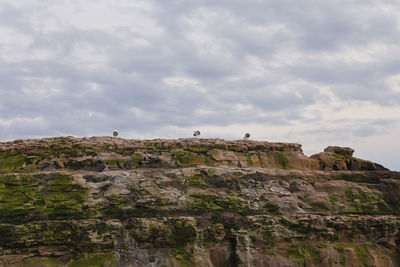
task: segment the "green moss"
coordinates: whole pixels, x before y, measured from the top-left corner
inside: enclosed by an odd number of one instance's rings
[[[175,154],[175,160],[178,166],[181,167],[186,167],[190,166],[206,164],[207,160],[206,156],[205,155],[201,155],[188,151],[180,151]]]
[[[210,195],[194,194],[196,195],[191,195],[194,199],[194,211],[229,211],[238,213],[245,214],[249,213],[249,208],[247,202],[240,199],[226,197],[222,198],[218,196],[214,195]]]
[[[137,152],[132,155],[131,164],[132,164],[132,168],[136,168],[140,166],[142,163],[144,159],[144,156],[140,153]]]
[[[15,155],[3,157],[0,158],[0,171],[5,172],[10,172],[17,171],[22,169],[26,163],[25,161],[26,157],[26,155],[22,155]]]
[[[344,253],[344,247],[340,244],[339,244],[335,246],[335,248],[340,254]]]
[[[194,187],[204,189],[209,187],[208,180],[211,178],[207,175],[206,171],[198,171],[193,175],[186,178],[185,185],[192,187]]]
[[[354,190],[352,188],[348,188],[345,192],[345,199],[349,202],[351,207],[350,211],[363,214],[386,214],[392,212],[390,208],[383,199],[383,196],[374,194],[369,192],[366,192],[360,189]]]
[[[102,254],[91,254],[86,258],[81,257],[81,258],[72,261],[68,263],[67,267],[110,267],[115,266],[115,259],[113,254],[109,253],[104,253]]]
[[[213,178],[215,179],[209,180],[207,181],[214,186],[223,190],[227,190],[236,191],[236,192],[240,191],[240,180],[232,177],[226,177],[220,176],[218,177]]]
[[[194,266],[194,256],[196,251],[192,246],[190,249],[186,249],[182,248],[176,250],[171,253],[171,256],[177,261],[179,266],[182,267],[189,267]]]
[[[196,175],[189,177],[188,182],[188,186],[191,187],[199,188],[204,189],[209,187],[207,183],[205,183],[204,178],[202,175]]]
[[[302,243],[295,244],[291,244],[288,248],[286,255],[286,257],[298,260],[301,260],[306,266],[306,260],[311,259],[312,263],[317,265],[318,266],[322,263],[320,258],[320,254],[316,248],[314,248],[316,247],[305,242],[300,242]]]
[[[0,222],[18,223],[31,213],[35,208],[38,203],[40,206],[40,201],[35,201],[40,198],[39,191],[38,187],[33,187],[25,186],[19,177],[15,175],[8,175],[1,178],[0,189]]]
[[[367,266],[368,266],[369,258],[368,246],[354,243],[349,243],[348,246],[352,248],[357,259],[360,264],[360,265]]]
[[[217,223],[215,222],[209,227],[208,227],[203,236],[202,236],[205,243],[209,243],[218,241],[219,240],[226,234],[224,227],[225,226],[221,223]],[[254,236],[250,236],[251,239]]]
[[[249,152],[245,152],[244,155],[245,156],[247,165],[250,167],[254,165],[254,163],[251,157],[251,154]]]
[[[174,223],[172,230],[171,242],[171,246],[176,247],[181,247],[189,243],[191,243],[196,239],[197,235],[197,230],[195,226],[190,222],[184,219],[183,220],[179,220]]]
[[[13,226],[5,225],[0,225],[0,247],[3,247],[10,243],[17,241],[16,235]]]
[[[213,177],[217,176],[214,170],[212,169],[206,169],[205,172],[207,176],[211,178],[212,177]]]
[[[163,204],[161,199],[155,199],[155,201],[150,203],[144,203],[136,202],[136,198],[137,199],[144,195],[150,194],[145,190],[138,190],[131,187],[132,194],[128,195],[122,195],[114,194],[107,196],[108,203],[104,203],[96,208],[96,209],[100,211],[100,216],[107,218],[117,218],[123,220],[133,217],[144,218],[154,217],[162,214],[161,208]]]
[[[56,219],[83,218],[83,204],[87,196],[87,189],[77,184],[75,184],[71,176],[57,173],[46,175],[29,175],[25,174],[20,176],[10,175],[1,177],[0,184],[0,222],[17,223],[23,223],[32,220],[58,218]]]
[[[330,209],[329,205],[327,203],[319,201],[313,201],[310,199],[310,195],[307,193],[302,197],[300,197],[300,199],[310,205],[313,210],[315,211],[324,212],[328,212]],[[334,198],[330,198],[329,200],[331,204],[331,201],[334,201]]]
[[[47,215],[49,218],[66,219],[75,219],[84,217],[83,203],[87,200],[87,188],[84,188],[78,184],[75,184],[72,177],[68,175],[58,173],[52,175],[52,179],[49,183],[45,185],[42,192],[44,193],[43,199],[46,207]]]
[[[89,241],[88,233],[84,230],[82,228],[78,223],[58,221],[51,221],[45,222],[32,222],[28,224],[24,224],[15,226],[15,234],[20,242],[24,242],[26,246],[30,246],[31,243],[43,245],[66,245],[74,247],[79,246],[84,243]]]
[[[42,153],[48,155],[54,155],[59,157],[61,156],[69,158],[73,157],[90,156],[95,156],[103,149],[99,149],[95,147],[87,147],[81,144],[74,144],[73,140],[72,139],[61,137],[62,138],[58,138],[47,148],[42,149]],[[105,147],[103,151],[109,150]]]
[[[347,188],[349,189],[346,189],[345,193],[345,197],[347,201],[352,202],[354,202],[355,198],[355,196],[351,188]]]
[[[287,250],[286,256],[289,258],[300,259],[300,258],[304,258],[304,253],[300,248],[298,245],[290,245]]]
[[[20,265],[22,267],[49,267],[64,266],[64,263],[59,260],[60,259],[54,258],[27,258],[29,259],[24,259]]]
[[[346,266],[346,257],[344,255],[340,255],[339,262],[342,266]]]
[[[123,205],[126,200],[125,199],[123,196],[115,194],[113,194],[106,197],[108,201],[108,204],[106,208],[104,208],[103,213],[103,215],[107,218],[121,218],[123,215],[124,217],[124,212]]]
[[[337,161],[341,161],[345,160],[345,156],[341,155],[342,154],[333,153],[329,153],[330,159]]]
[[[161,141],[158,143],[154,143],[153,145],[155,150],[165,150],[169,148],[165,145],[165,142]]]
[[[329,196],[329,201],[331,205],[331,206],[335,206],[336,204],[336,196],[332,195]]]
[[[223,210],[223,209],[219,204],[219,199],[217,196],[211,195],[193,195],[191,196],[195,198],[194,201],[194,210],[202,211],[207,210],[214,211],[219,210]]]
[[[124,160],[122,159],[109,159],[111,160],[107,160],[105,163],[110,170],[126,169],[126,165]]]
[[[326,212],[330,210],[327,204],[323,202],[309,202],[310,206],[314,209],[312,210]]]
[[[274,236],[274,230],[269,226],[267,226],[263,225],[260,230],[264,245],[269,248],[274,247],[277,241],[275,234]]]
[[[277,166],[278,167],[285,169],[289,168],[288,167],[288,163],[289,163],[287,158],[283,153],[279,152],[275,152],[274,154],[274,158]]]
[[[239,194],[239,192],[237,192],[227,189],[226,192],[228,195],[233,196],[238,196]]]
[[[272,215],[280,215],[282,214],[278,205],[267,200],[264,200],[263,207],[263,211],[268,213]]]

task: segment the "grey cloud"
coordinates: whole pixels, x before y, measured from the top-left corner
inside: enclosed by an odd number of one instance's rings
[[[77,11],[93,12],[88,1],[69,1],[56,4],[51,1],[33,1],[28,4],[18,6],[16,2],[6,1],[0,5],[0,29],[6,28],[33,40],[17,55],[27,57],[11,61],[8,55],[2,53],[5,46],[12,51],[20,51],[12,43],[4,44],[6,36],[0,37],[0,123],[5,120],[12,123],[3,123],[0,139],[63,134],[81,135],[107,133],[112,129],[150,134],[168,126],[189,127],[200,125],[225,126],[236,124],[288,125],[299,123],[306,125],[330,123],[317,114],[312,118],[305,117],[301,112],[311,105],[329,102],[321,92],[321,88],[328,88],[343,104],[358,100],[396,108],[400,102],[400,92],[392,90],[386,83],[386,78],[399,73],[399,22],[396,11],[399,7],[397,2],[357,1],[241,1],[237,0],[201,1],[154,1],[140,2],[147,8],[113,7],[111,1],[96,2],[97,7],[104,5],[112,19],[129,18],[116,23],[108,18],[93,26],[84,25],[82,14],[76,17],[65,6]],[[355,120],[350,113],[348,121],[354,122],[354,129],[337,129],[361,138],[382,133],[373,121],[363,122]],[[194,80],[196,84],[168,85],[164,80],[172,77],[181,77]],[[314,132],[315,135],[329,136],[328,132]],[[386,127],[391,128],[399,122],[391,121]],[[374,45],[384,52],[374,52]],[[35,118],[40,118],[41,123],[34,123]],[[48,84],[40,79],[49,79]]]

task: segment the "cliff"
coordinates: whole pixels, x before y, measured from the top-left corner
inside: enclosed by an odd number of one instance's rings
[[[226,141],[218,139],[139,140],[103,137],[81,138],[61,137],[0,143],[0,266],[386,266],[400,266],[400,173],[390,171],[379,164],[353,157],[353,149],[329,146],[324,152],[308,157],[304,155],[299,144],[246,141]]]

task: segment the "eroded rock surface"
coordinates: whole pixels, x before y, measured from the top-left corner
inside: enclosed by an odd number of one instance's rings
[[[132,140],[104,137],[84,138],[63,137],[32,140],[19,140],[0,144],[0,266],[400,266],[400,173],[390,171],[378,164],[355,158],[351,148],[329,147],[322,153],[308,157],[303,154],[299,144],[293,144],[247,141],[226,141],[218,139]]]

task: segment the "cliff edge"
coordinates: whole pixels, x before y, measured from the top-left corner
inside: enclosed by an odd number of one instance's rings
[[[105,137],[80,138],[62,137],[24,140],[0,143],[0,266],[400,266],[400,173],[390,171],[379,164],[353,157],[352,148],[328,147],[324,152],[308,157],[304,155],[299,144],[252,141],[227,141],[219,139],[135,140]]]

